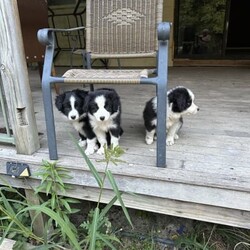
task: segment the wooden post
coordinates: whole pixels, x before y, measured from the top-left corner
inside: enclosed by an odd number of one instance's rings
[[[34,232],[37,236],[42,237],[44,236],[44,220],[42,214],[36,215],[36,211],[30,211],[30,215],[33,221],[34,217],[35,219],[35,220],[33,224],[33,228]],[[34,191],[29,189],[25,189],[25,195],[27,200],[30,205],[40,205],[40,203],[39,198],[35,195]]]
[[[18,9],[16,0],[0,0],[0,49],[1,47],[0,56],[0,70],[10,118],[11,123],[14,134],[17,153],[26,154],[31,154],[37,150],[40,146],[39,143],[38,132],[35,117],[30,87],[26,62],[24,52],[20,22]]]

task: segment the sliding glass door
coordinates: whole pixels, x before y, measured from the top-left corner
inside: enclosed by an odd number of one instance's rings
[[[226,26],[227,0],[176,0],[175,11],[175,58],[195,58],[199,59],[216,58],[221,58],[224,53],[223,49],[225,44]]]

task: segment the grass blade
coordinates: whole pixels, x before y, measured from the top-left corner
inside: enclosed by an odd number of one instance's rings
[[[114,178],[110,170],[106,170],[108,171],[106,173],[110,183],[117,197],[117,199],[118,199],[124,213],[128,221],[132,228],[133,228],[133,225],[128,212],[121,197],[121,194],[118,188]]]
[[[117,250],[110,241],[109,241],[103,237],[98,233],[97,232],[97,237],[103,241],[104,243],[105,241],[105,243],[109,248],[113,250]]]
[[[89,168],[97,182],[99,187],[103,186],[102,185],[102,179],[101,177],[92,163],[88,157],[85,153],[83,149],[81,148],[76,140],[71,133],[70,136],[77,147],[79,151],[83,157]]]
[[[108,212],[110,209],[114,204],[117,200],[117,197],[115,196],[101,211],[100,215],[99,216],[99,221],[100,221],[98,225],[98,229],[102,226],[105,222],[106,221],[102,220]]]
[[[95,246],[96,240],[97,231],[99,216],[99,209],[100,208],[96,207],[94,212],[93,219],[91,227],[90,240],[90,248],[88,249],[92,250],[95,250]]]
[[[117,200],[118,199],[116,195],[114,198],[113,196],[113,198],[102,210],[100,214],[100,218],[102,219],[107,213],[111,208]]]

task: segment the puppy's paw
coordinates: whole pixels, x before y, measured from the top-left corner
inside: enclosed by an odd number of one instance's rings
[[[91,147],[87,147],[86,151],[85,149],[85,153],[86,155],[90,155],[94,154],[95,150],[95,149]]]
[[[101,146],[97,151],[97,154],[102,155],[104,154],[104,147]]]
[[[167,137],[166,144],[168,146],[172,146],[174,143],[174,138],[172,137]]]
[[[151,137],[146,136],[145,139],[146,144],[150,145],[151,144],[152,144],[154,139]]]
[[[179,138],[178,134],[175,134],[174,137],[175,140],[179,139]]]
[[[85,147],[87,143],[87,141],[85,140],[79,139],[78,144],[80,147]]]

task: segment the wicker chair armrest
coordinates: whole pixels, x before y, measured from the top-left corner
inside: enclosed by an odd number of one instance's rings
[[[82,30],[86,28],[82,26],[80,27],[65,29],[47,28],[40,29],[38,30],[37,35],[39,42],[44,45],[49,45],[53,44],[53,40],[54,38],[53,33],[56,32],[70,32],[80,30]]]
[[[159,23],[157,28],[158,40],[164,41],[169,40],[170,35],[170,31],[171,25],[169,22],[163,22]]]

